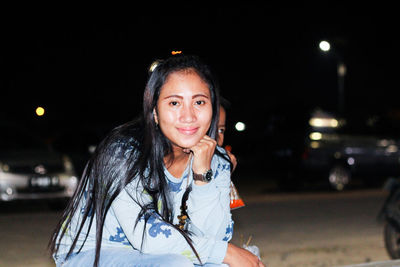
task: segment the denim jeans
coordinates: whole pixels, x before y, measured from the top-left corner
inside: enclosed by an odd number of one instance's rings
[[[162,254],[158,255],[150,254],[143,254],[136,250],[131,249],[109,248],[102,248],[100,254],[99,267],[172,267],[170,266],[179,267],[192,267],[196,266],[213,267],[223,267],[229,265],[223,264],[217,264],[207,263],[203,265],[195,265],[188,259],[182,255],[174,254]],[[89,267],[93,266],[95,254],[94,249],[71,255],[66,262],[61,254],[56,262],[57,267]]]

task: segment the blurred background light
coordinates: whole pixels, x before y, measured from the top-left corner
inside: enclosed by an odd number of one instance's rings
[[[37,107],[35,111],[37,116],[43,116],[45,113],[45,109],[44,108],[39,106],[40,107]]]
[[[390,145],[386,148],[386,152],[389,153],[394,153],[398,152],[398,147],[395,145]]]
[[[323,139],[322,138],[322,134],[319,132],[314,132],[310,133],[309,137],[311,140],[315,140],[315,141]]]
[[[330,43],[324,40],[323,42],[322,40],[319,44],[319,48],[323,51],[326,52],[330,50]]]
[[[310,146],[311,148],[316,149],[320,147],[320,143],[316,141],[312,141],[310,144]]]
[[[235,125],[235,129],[238,131],[244,131],[246,127],[246,125],[242,122],[237,122]]]
[[[339,124],[337,119],[331,118],[311,118],[309,122],[310,126],[315,127],[329,127],[334,128],[338,127]]]

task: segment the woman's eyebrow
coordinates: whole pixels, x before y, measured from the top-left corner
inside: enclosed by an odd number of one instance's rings
[[[197,95],[193,95],[192,98],[193,99],[197,97],[202,97],[209,98],[209,96],[204,94],[195,94]]]
[[[178,98],[183,99],[183,97],[179,95],[171,95],[164,97],[164,99],[173,98]]]
[[[173,98],[178,98],[182,99],[185,97],[178,95],[171,95],[164,97],[164,99]],[[192,99],[199,97],[202,97],[209,98],[209,96],[205,94],[196,94],[192,96]]]

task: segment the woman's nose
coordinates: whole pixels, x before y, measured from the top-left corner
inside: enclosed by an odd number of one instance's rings
[[[195,121],[196,119],[196,115],[193,109],[194,108],[190,106],[186,106],[182,108],[180,116],[180,122],[185,123],[191,123]]]

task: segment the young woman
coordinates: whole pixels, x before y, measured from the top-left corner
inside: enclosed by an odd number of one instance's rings
[[[175,56],[160,62],[150,75],[145,89],[143,103],[143,114],[139,119],[116,128],[100,143],[93,158],[89,161],[76,192],[62,216],[50,242],[50,248],[58,266],[193,266],[193,264],[204,264],[208,266],[263,266],[257,257],[246,250],[228,243],[231,238],[233,229],[229,205],[230,161],[224,150],[215,146],[218,125],[219,99],[218,90],[208,67],[194,56]]]

